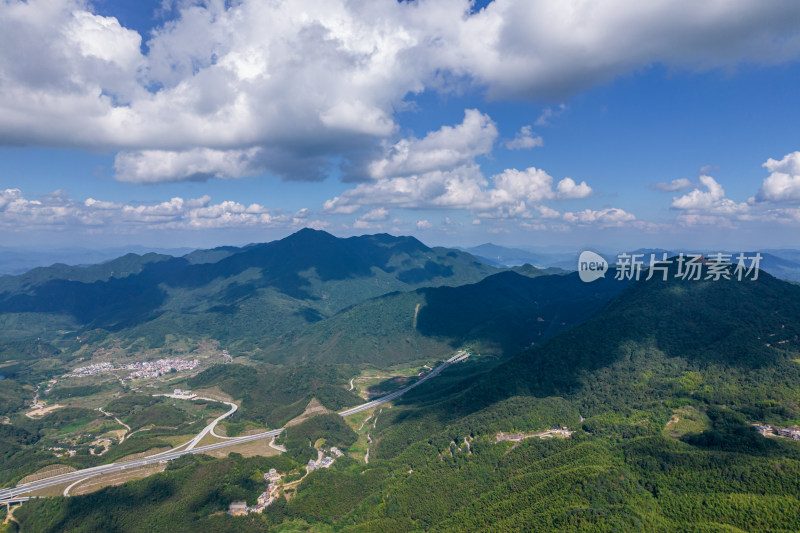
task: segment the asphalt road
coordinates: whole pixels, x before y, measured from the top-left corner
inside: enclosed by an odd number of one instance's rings
[[[285,428],[276,429],[261,433],[252,435],[227,439],[221,442],[202,446],[196,446],[203,436],[212,431],[217,422],[236,411],[235,404],[228,404],[233,406],[232,410],[217,419],[208,426],[190,442],[190,446],[184,449],[177,449],[130,461],[113,463],[97,466],[18,485],[12,488],[0,489],[0,505],[7,501],[36,490],[90,478],[105,474],[113,473],[161,462],[167,462],[187,454],[196,454],[265,438],[269,438],[281,434]],[[453,363],[465,360],[470,354],[459,352],[414,383],[399,390],[377,399],[339,413],[344,417],[390,402],[398,398],[413,388],[436,376],[445,368]],[[185,448],[185,444],[178,448]]]

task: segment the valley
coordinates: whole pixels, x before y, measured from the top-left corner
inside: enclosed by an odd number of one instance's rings
[[[762,272],[757,281],[618,281],[610,278],[587,284],[563,270],[489,267],[464,252],[428,248],[419,241],[378,235],[346,240],[306,229],[278,243],[191,253],[177,262],[170,257],[125,258],[126,274],[98,266],[41,271],[2,281],[0,319],[42,328],[40,337],[20,337],[18,329],[0,337],[4,381],[0,380],[3,422],[0,426],[0,502],[21,502],[12,515],[22,527],[40,531],[80,531],[84,528],[161,531],[180,523],[191,529],[275,531],[405,531],[524,530],[532,524],[576,531],[607,528],[705,532],[704,526],[780,531],[800,500],[800,443],[787,436],[800,421],[800,288]],[[116,307],[78,310],[75,304],[53,306],[54,295],[114,299],[131,289],[133,306],[149,291],[161,294],[134,314]],[[272,468],[281,474],[273,494],[255,481]],[[702,489],[711,504],[699,510],[687,495]],[[270,258],[288,249],[295,255],[291,267]],[[44,324],[70,323],[77,329],[53,331]]]

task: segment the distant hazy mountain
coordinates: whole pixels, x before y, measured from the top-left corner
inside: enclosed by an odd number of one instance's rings
[[[581,250],[576,248],[575,253],[534,251],[528,251],[518,248],[510,248],[487,243],[482,245],[464,249],[485,263],[501,268],[521,265],[528,263],[539,268],[556,268],[568,271],[574,271],[577,267],[577,259]],[[777,249],[773,250],[759,250],[762,256],[761,269],[781,279],[800,282],[800,251],[789,249]],[[624,252],[630,254],[641,254],[644,262],[648,262],[652,253],[658,260],[666,253],[668,258],[678,256],[680,251],[661,248],[641,248]],[[614,254],[600,251],[600,254],[611,264],[615,263],[619,254]],[[739,250],[725,252],[735,257],[740,253],[750,256],[755,255],[754,251]],[[683,250],[684,253],[700,253],[707,255],[715,253],[719,250]]]
[[[794,262],[800,264],[800,250],[794,249],[766,249],[762,251],[776,256],[786,260]]]
[[[731,262],[735,264],[740,253],[747,257],[753,257],[759,252],[762,258],[759,265],[760,269],[780,279],[792,281],[800,281],[800,252],[789,250],[780,251],[783,256],[768,250],[751,251],[744,250],[726,251],[721,252],[731,256]],[[627,253],[632,254],[643,254],[645,262],[650,261],[650,254],[655,254],[656,259],[662,258],[665,252],[668,258],[678,257],[679,251],[661,249],[646,249],[642,248]],[[719,252],[714,250],[698,250],[683,253],[701,253],[707,258]],[[616,260],[616,255],[612,258],[608,258],[610,263]],[[797,256],[797,262],[787,258]]]
[[[70,265],[89,265],[111,260],[130,253],[142,255],[152,253],[175,256],[181,256],[191,252],[194,248],[158,248],[139,246],[127,246],[102,249],[62,248],[46,250],[17,247],[0,247],[0,275],[8,274],[12,275],[21,274],[37,267],[45,267],[58,263]]]
[[[523,265],[527,263],[539,268],[554,267],[574,270],[577,259],[577,253],[551,252],[537,252],[500,246],[490,243],[486,243],[475,247],[467,248],[465,250],[488,264],[500,267],[510,267]]]
[[[778,278],[791,281],[800,282],[800,252],[795,251],[794,255],[788,250],[784,250],[785,257],[769,251],[761,251],[762,259],[760,268]],[[751,256],[755,254],[751,252],[744,255]],[[794,257],[796,259],[786,259],[788,258]]]

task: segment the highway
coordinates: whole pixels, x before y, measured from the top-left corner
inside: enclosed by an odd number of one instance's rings
[[[201,440],[209,433],[218,438],[223,438],[213,432],[215,427],[218,422],[232,415],[238,409],[238,405],[228,402],[221,402],[231,406],[230,410],[213,421],[196,436],[190,442],[186,450],[194,449]],[[219,401],[208,398],[197,398],[201,399],[213,401]]]
[[[225,441],[208,445],[195,447],[189,450],[170,451],[166,453],[124,462],[120,462],[97,466],[19,485],[13,488],[0,489],[0,504],[32,491],[66,483],[87,479],[100,475],[122,471],[156,463],[170,461],[187,454],[202,453],[224,447],[279,435],[284,429],[283,428],[253,435],[240,437],[233,441]]]
[[[451,364],[465,360],[470,354],[466,352],[459,352],[414,383],[387,395],[377,399],[347,410],[337,413],[344,417],[390,402],[398,398],[410,390],[416,387],[431,378],[436,376],[445,368]]]
[[[105,474],[126,470],[161,462],[168,462],[187,454],[197,454],[221,448],[280,435],[286,428],[282,428],[247,436],[229,438],[221,442],[202,446],[196,446],[208,433],[214,434],[213,429],[219,421],[234,413],[239,408],[235,404],[224,402],[232,406],[231,410],[216,419],[190,441],[168,451],[134,460],[97,466],[18,485],[12,488],[0,489],[0,505],[13,501],[19,501],[19,497],[30,492],[67,483],[71,483]],[[341,411],[338,415],[345,417],[393,401],[420,384],[437,375],[445,368],[451,364],[465,360],[470,353],[460,351],[414,383],[387,395],[350,409]]]

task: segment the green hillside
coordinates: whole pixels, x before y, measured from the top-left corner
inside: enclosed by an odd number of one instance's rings
[[[446,355],[454,349],[467,345],[480,352],[501,355],[512,355],[529,346],[542,343],[559,332],[587,319],[628,284],[608,279],[590,285],[581,282],[575,274],[560,276],[534,275],[539,272],[528,265],[527,276],[509,271],[490,276],[477,283],[453,287],[424,288],[412,292],[394,293],[361,303],[330,318],[281,337],[280,342],[266,348],[262,357],[272,361],[323,360],[330,363],[365,364],[384,366]]]
[[[166,335],[175,332],[194,338],[212,338],[229,345],[242,342],[245,352],[290,329],[313,323],[364,300],[395,291],[409,291],[423,286],[458,285],[477,281],[497,271],[464,252],[442,248],[430,248],[411,237],[395,237],[384,234],[341,239],[321,231],[304,229],[282,240],[239,248],[231,247],[196,251],[180,258],[151,254],[140,256],[133,254],[105,263],[84,268],[61,265],[37,269],[20,276],[0,277],[0,336],[7,338],[54,337],[77,349],[74,332],[94,331],[93,338],[111,335],[133,347],[146,348],[164,346]]]
[[[451,367],[390,405],[375,411],[368,427],[353,425],[360,438],[369,433],[370,463],[340,457],[331,469],[309,473],[288,501],[281,499],[264,514],[238,519],[216,514],[234,499],[251,499],[259,491],[247,480],[258,479],[261,462],[236,457],[222,461],[182,460],[164,474],[84,497],[28,502],[17,515],[24,528],[46,531],[84,531],[87,523],[133,531],[176,531],[175,521],[205,530],[324,531],[674,531],[794,531],[800,518],[800,444],[792,440],[759,435],[751,424],[793,425],[800,420],[800,288],[761,272],[758,281],[640,281],[602,299],[603,283],[570,286],[570,276],[525,278],[509,272],[460,289],[442,289],[442,304],[431,298],[424,302],[441,318],[448,302],[452,320],[427,325],[473,332],[464,317],[479,312],[474,291],[519,304],[543,292],[523,292],[526,283],[544,283],[569,308],[585,305],[589,289],[599,310],[582,323],[512,357],[471,360]],[[255,366],[218,365],[194,378],[191,387],[216,386],[242,400],[241,418],[278,424],[299,413],[312,396],[333,409],[359,401],[339,384],[354,368],[341,365],[272,366],[263,363]],[[332,415],[309,420],[288,435],[284,469],[298,471],[312,455],[311,441],[323,434],[347,448],[356,436]],[[398,298],[432,294],[422,291],[371,300],[373,306]],[[544,433],[553,426],[566,426],[572,434]],[[136,519],[131,506],[147,511],[148,520]],[[502,316],[502,309],[489,307],[486,313]],[[380,307],[366,307],[377,317]],[[385,327],[380,320],[367,327]]]
[[[282,367],[274,367],[269,365],[249,366],[231,364],[214,366],[189,380],[191,388],[218,387],[241,403],[241,409],[231,417],[230,421],[250,420],[269,427],[276,428],[302,413],[309,402],[315,398],[329,409],[338,410],[359,404],[362,400],[343,386],[355,372],[354,368],[348,365],[306,364]]]

